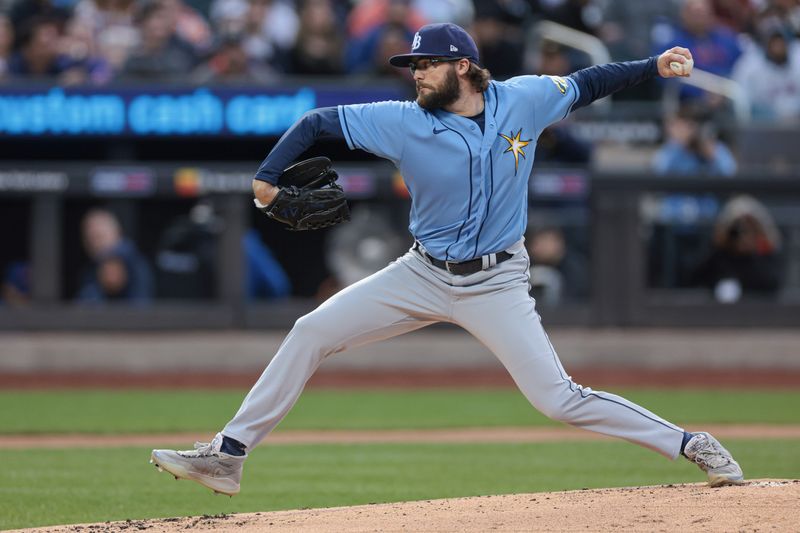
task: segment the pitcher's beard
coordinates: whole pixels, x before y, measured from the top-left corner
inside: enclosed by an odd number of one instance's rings
[[[440,89],[429,89],[429,93],[423,95],[417,87],[417,102],[419,106],[429,111],[439,108],[443,108],[457,101],[460,96],[460,88],[458,78],[454,69],[450,68],[447,73],[443,85]]]

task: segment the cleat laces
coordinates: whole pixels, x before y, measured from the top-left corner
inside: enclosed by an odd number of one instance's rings
[[[732,463],[732,459],[723,449],[710,439],[704,437],[699,445],[694,451],[692,460],[706,469],[714,469],[726,466]]]
[[[177,453],[182,456],[187,458],[208,457],[218,457],[219,453],[213,449],[213,443],[194,442],[194,450],[178,451]]]
[[[714,469],[728,465],[731,462],[722,454],[714,450],[703,450],[698,453],[694,459],[696,463],[703,465],[707,468]]]

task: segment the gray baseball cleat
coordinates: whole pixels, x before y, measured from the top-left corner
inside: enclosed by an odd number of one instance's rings
[[[232,496],[239,493],[243,463],[247,456],[234,456],[220,451],[223,437],[219,432],[210,443],[195,443],[194,450],[181,451],[161,449],[153,449],[150,462],[161,471],[165,470],[177,478],[193,480],[215,492]]]
[[[742,469],[732,456],[713,436],[705,432],[698,432],[689,440],[684,449],[684,455],[691,461],[697,464],[701,469],[707,473],[710,487],[716,487],[735,484],[740,484],[744,482]]]

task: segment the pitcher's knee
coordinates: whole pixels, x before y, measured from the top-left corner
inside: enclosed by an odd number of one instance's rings
[[[334,352],[338,349],[339,340],[334,325],[316,313],[313,312],[298,318],[289,335],[295,338],[300,339],[309,346],[319,351],[324,356]]]
[[[565,405],[553,402],[546,402],[535,406],[544,415],[553,420],[569,423],[570,419],[569,412]]]
[[[543,414],[549,418],[560,422],[571,423],[575,415],[575,407],[583,399],[579,388],[571,388],[566,381],[555,386],[537,388],[535,397],[529,397],[533,406]]]

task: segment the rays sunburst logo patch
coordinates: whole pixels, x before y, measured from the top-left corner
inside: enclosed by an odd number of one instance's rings
[[[513,154],[515,161],[515,176],[518,169],[519,156],[525,157],[526,155],[523,149],[525,147],[531,142],[531,139],[525,140],[521,139],[522,128],[515,135],[512,129],[509,136],[499,133],[500,136],[509,143],[508,147],[503,153],[511,152]]]

